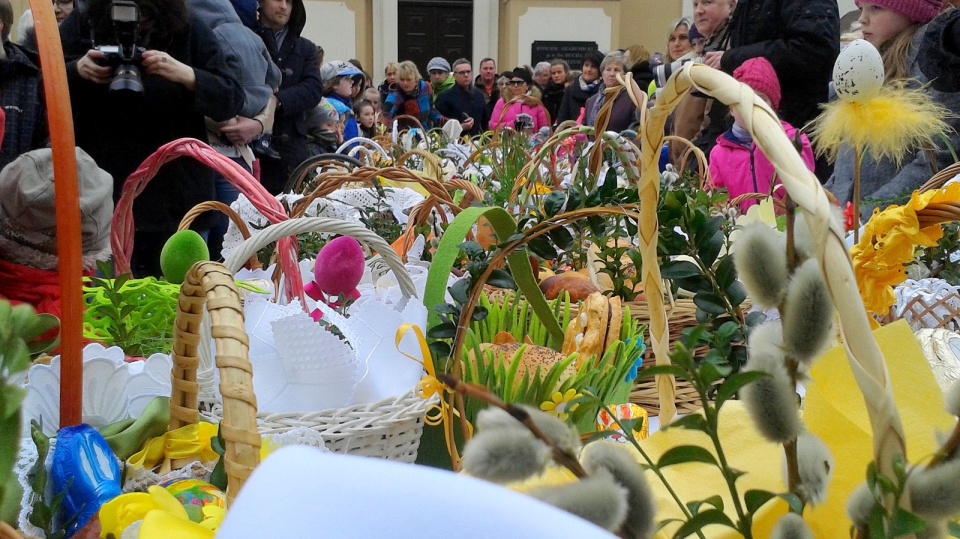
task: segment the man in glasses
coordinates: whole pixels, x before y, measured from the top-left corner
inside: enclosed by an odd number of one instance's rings
[[[453,77],[456,85],[443,92],[436,98],[435,107],[444,117],[459,120],[465,132],[472,136],[480,135],[487,128],[490,117],[484,94],[473,86],[472,69],[470,61],[465,58],[460,58],[453,63]]]

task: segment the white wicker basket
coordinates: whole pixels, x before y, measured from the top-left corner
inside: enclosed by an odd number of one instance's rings
[[[423,399],[411,388],[406,393],[376,402],[326,410],[268,414],[258,413],[258,429],[261,434],[273,434],[285,432],[298,427],[306,427],[321,433],[327,448],[332,451],[409,462],[415,462],[423,429],[425,411],[436,399]],[[308,232],[320,232],[350,236],[379,254],[394,271],[399,286],[405,298],[410,299],[417,297],[414,285],[401,260],[385,240],[360,225],[334,219],[317,217],[294,219],[267,227],[255,234],[229,255],[224,264],[234,274],[253,253],[282,237]],[[218,403],[202,414],[213,420],[217,419],[222,411]]]

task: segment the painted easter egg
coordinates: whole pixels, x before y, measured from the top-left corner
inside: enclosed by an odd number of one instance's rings
[[[314,273],[316,283],[323,292],[335,297],[341,294],[348,294],[355,288],[362,278],[364,267],[364,255],[361,247],[355,239],[345,236],[341,236],[330,241],[319,251],[315,264]]]
[[[839,98],[846,101],[857,102],[870,98],[882,87],[884,78],[884,70],[882,58],[877,49],[866,40],[859,39],[852,42],[841,51],[834,65],[833,78],[836,93]]]
[[[195,479],[173,479],[160,484],[184,506],[191,521],[199,523],[203,520],[202,509],[208,505],[212,505],[222,508],[226,507],[226,500],[224,492],[209,483]]]

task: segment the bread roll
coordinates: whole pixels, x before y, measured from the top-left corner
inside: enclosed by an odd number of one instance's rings
[[[547,300],[553,300],[560,296],[563,291],[568,291],[571,301],[581,301],[585,299],[593,293],[600,291],[590,281],[580,274],[569,272],[562,274],[551,276],[541,282],[539,286]]]

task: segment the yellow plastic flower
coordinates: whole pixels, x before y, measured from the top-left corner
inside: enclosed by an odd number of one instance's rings
[[[932,205],[960,200],[960,184],[952,184],[942,189],[924,193],[914,192],[909,202],[903,206],[891,206],[882,211],[876,210],[868,223],[858,244],[850,250],[859,289],[867,311],[876,314],[886,314],[895,302],[893,287],[904,281],[906,277],[904,265],[914,259],[915,247],[920,246],[935,246],[943,234],[942,227],[938,224],[921,228],[917,213]]]
[[[202,511],[203,519],[200,523],[201,526],[215,532],[222,523],[226,515],[226,509],[215,505],[208,505],[203,507]]]
[[[569,417],[570,413],[574,412],[579,407],[578,403],[570,405],[570,402],[582,396],[583,395],[579,393],[574,389],[568,389],[565,393],[555,392],[551,397],[551,399],[540,404],[540,409],[546,412],[554,414],[561,420],[566,421]]]

